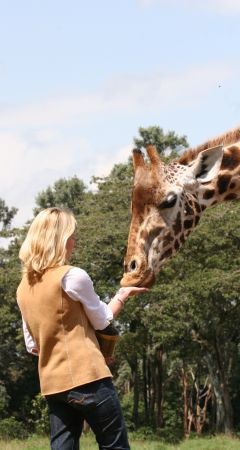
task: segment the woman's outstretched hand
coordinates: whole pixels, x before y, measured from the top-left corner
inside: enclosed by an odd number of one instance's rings
[[[149,290],[148,288],[142,287],[136,287],[132,286],[134,287],[123,287],[119,289],[118,294],[119,295],[121,295],[121,297],[125,297],[126,299],[130,296],[133,296],[141,293],[148,292]]]
[[[149,291],[149,289],[144,287],[122,287],[112,299],[108,305],[112,311],[113,313],[113,317],[116,318],[119,313],[124,305],[127,299],[131,296],[137,295],[141,293],[144,293]]]

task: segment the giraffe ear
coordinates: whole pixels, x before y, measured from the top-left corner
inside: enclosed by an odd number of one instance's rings
[[[221,165],[223,154],[223,146],[221,145],[216,147],[210,148],[199,153],[196,159],[190,167],[190,171],[194,179],[201,183],[209,182],[217,176]]]

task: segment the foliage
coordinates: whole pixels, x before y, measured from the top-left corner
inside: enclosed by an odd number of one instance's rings
[[[0,384],[0,419],[2,419],[6,417],[8,415],[9,407],[10,396],[8,394],[4,385]]]
[[[10,417],[4,419],[0,421],[0,439],[11,440],[9,439],[14,439],[19,438],[17,439],[22,439],[26,438],[27,434],[26,429],[24,429],[23,424],[15,419],[14,417]]]
[[[48,408],[47,403],[45,397],[44,397],[39,393],[32,401],[32,408],[30,413],[31,417],[30,422],[33,426],[35,431],[38,435],[45,435],[49,433],[50,429],[48,412]]]
[[[142,147],[145,148],[149,144],[153,144],[156,148],[159,154],[164,155],[167,150],[171,149],[174,156],[174,151],[176,152],[184,147],[188,147],[187,137],[185,136],[178,137],[174,131],[170,131],[165,134],[162,128],[158,126],[153,126],[146,128],[140,127],[138,131],[139,131],[140,138],[134,138],[134,142],[137,148],[141,149]]]
[[[85,187],[84,183],[77,177],[75,176],[70,179],[66,179],[62,178],[56,181],[52,187],[49,186],[46,190],[39,193],[36,198],[36,202],[37,206],[34,210],[35,214],[36,214],[42,209],[49,207],[57,206],[62,207],[66,207],[70,209],[74,214],[80,214],[82,210],[84,198]]]
[[[28,414],[31,398],[39,391],[39,384],[37,380],[36,367],[37,360],[35,361],[27,355],[23,341],[21,317],[19,311],[16,300],[16,290],[20,280],[21,274],[21,268],[18,257],[21,236],[22,232],[19,230],[12,230],[10,221],[8,225],[9,232],[12,234],[12,238],[7,249],[0,249],[0,307],[1,311],[0,318],[0,355],[1,353],[0,363],[1,401],[6,403],[6,410],[1,412],[2,417],[10,413],[20,420],[25,418]]]
[[[3,237],[7,236],[6,232],[10,228],[12,220],[17,212],[17,208],[14,207],[10,208],[7,206],[4,200],[0,198],[0,225],[1,227],[0,236],[4,236]]]

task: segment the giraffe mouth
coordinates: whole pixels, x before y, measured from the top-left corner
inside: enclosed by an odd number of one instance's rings
[[[153,285],[155,281],[155,276],[154,272],[150,269],[147,270],[147,271],[140,275],[134,274],[134,272],[126,273],[124,275],[119,284],[123,287],[128,287],[132,286],[137,287],[144,287],[151,288]]]

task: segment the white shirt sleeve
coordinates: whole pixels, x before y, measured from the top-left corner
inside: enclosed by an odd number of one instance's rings
[[[113,314],[111,310],[105,302],[101,301],[99,297],[95,292],[92,281],[87,272],[82,269],[75,267],[73,267],[66,273],[62,280],[62,286],[63,290],[67,293],[72,300],[79,301],[82,303],[85,312],[94,329],[98,329],[101,330],[107,327],[113,319]]]
[[[27,351],[32,354],[37,355],[38,355],[38,351],[36,343],[29,332],[27,325],[23,317],[22,318],[23,331],[24,339]]]

